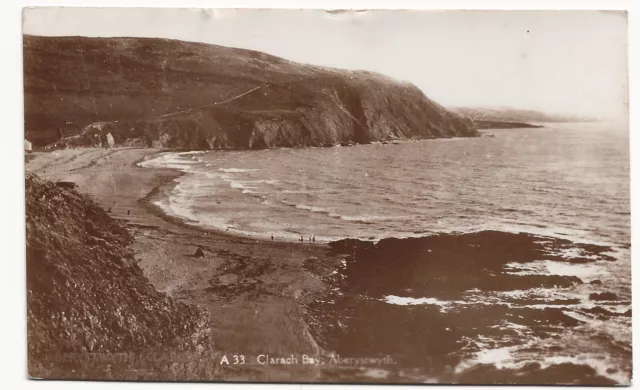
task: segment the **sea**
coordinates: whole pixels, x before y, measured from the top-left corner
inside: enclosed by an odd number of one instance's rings
[[[585,261],[571,261],[571,249],[564,251],[569,261],[556,261],[542,257],[523,265],[506,264],[502,270],[505,274],[574,276],[584,282],[571,287],[543,287],[497,291],[471,290],[449,301],[433,296],[416,297],[393,294],[358,297],[363,301],[376,300],[376,315],[416,316],[416,310],[437,310],[440,314],[464,312],[471,302],[536,311],[552,308],[576,321],[571,327],[559,325],[552,331],[536,332],[532,325],[504,321],[504,312],[486,313],[492,319],[471,332],[459,335],[469,346],[445,367],[418,372],[406,364],[388,370],[375,367],[366,372],[378,378],[404,378],[426,382],[453,380],[461,373],[489,365],[514,377],[526,376],[537,370],[554,379],[550,367],[589,367],[576,373],[574,382],[568,369],[563,371],[560,382],[587,384],[596,377],[624,385],[631,379],[631,316],[631,283],[630,244],[630,171],[629,134],[627,126],[602,123],[547,123],[541,128],[484,130],[482,137],[423,140],[400,140],[389,143],[315,148],[288,148],[248,151],[167,152],[152,156],[138,165],[150,168],[173,168],[185,173],[167,186],[155,204],[165,213],[192,225],[244,236],[284,241],[331,242],[348,238],[376,243],[385,238],[411,238],[495,231],[510,234],[526,234],[576,243],[575,256],[581,251],[579,245],[594,245],[616,261]],[[591,294],[612,292],[616,299],[592,300]],[[383,343],[367,352],[386,357]],[[341,348],[328,340],[323,347],[337,351]],[[336,301],[334,297],[323,302],[325,311]],[[359,314],[349,305],[350,318],[372,314]],[[344,321],[344,325],[363,326],[362,321]],[[438,369],[447,371],[447,379],[438,376]]]

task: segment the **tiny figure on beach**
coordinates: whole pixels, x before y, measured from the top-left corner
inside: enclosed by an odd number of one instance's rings
[[[310,235],[308,238],[309,243],[310,241],[311,243],[312,238]]]
[[[301,234],[300,241],[301,242],[303,242],[304,239],[302,235]]]
[[[273,241],[274,240],[274,236],[272,234],[271,236],[271,240]]]
[[[131,209],[127,210],[127,215],[130,215],[130,210]]]
[[[315,235],[313,235],[312,240],[314,243],[316,239],[315,236]]]

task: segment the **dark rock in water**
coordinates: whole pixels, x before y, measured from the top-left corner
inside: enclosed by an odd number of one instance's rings
[[[589,283],[589,284],[594,285],[602,285],[602,282],[599,280],[594,280],[590,282]]]
[[[205,256],[203,249],[200,247],[198,247],[194,255],[194,257],[199,258],[204,258]]]
[[[345,257],[346,264],[326,274],[324,281],[332,286],[325,295],[307,306],[312,335],[322,347],[344,356],[392,356],[398,370],[415,370],[426,376],[442,378],[442,372],[449,372],[472,353],[484,350],[487,346],[475,342],[480,335],[500,342],[490,348],[515,345],[522,342],[522,328],[530,337],[550,339],[558,337],[564,329],[579,326],[585,322],[566,314],[574,309],[563,306],[580,303],[576,298],[550,299],[530,291],[538,288],[563,289],[583,282],[575,276],[518,273],[520,263],[523,271],[530,269],[527,263],[542,260],[581,263],[610,260],[605,253],[609,248],[597,246],[587,246],[562,239],[494,231],[463,234],[441,234],[417,238],[387,238],[376,243],[351,239],[336,241],[329,244],[331,252]],[[528,380],[517,383],[552,383],[568,381],[583,383],[611,383],[587,367],[566,365],[567,376],[554,367],[543,368],[535,364],[522,369],[509,370],[481,367],[452,375],[452,383],[515,383],[523,372]],[[566,257],[567,252],[579,254],[573,258]],[[305,268],[316,272],[310,262]],[[597,310],[596,316],[608,314]],[[549,351],[542,348],[542,355]]]
[[[626,311],[623,315],[623,316],[628,317],[632,317],[632,309],[630,309]]]
[[[76,188],[76,184],[74,182],[66,181],[59,181],[55,183],[58,187],[70,189],[74,189]]]
[[[608,310],[598,306],[592,308],[583,310],[584,312],[596,315],[600,318],[604,319],[608,317],[614,317],[625,316],[625,314],[624,313],[620,313],[612,312]]]
[[[344,239],[342,240],[334,241],[328,244],[334,253],[341,254],[351,254],[355,253],[359,249],[370,249],[374,248],[375,244],[373,242],[357,240],[358,239]]]
[[[591,300],[598,301],[613,301],[618,300],[618,296],[614,293],[608,292],[604,292],[602,293],[593,293],[589,295],[589,299]]]
[[[604,254],[606,247],[589,247],[561,239],[551,239],[523,233],[519,234],[493,231],[485,231],[468,234],[443,234],[418,238],[387,238],[376,243],[351,239],[340,240],[329,244],[334,253],[351,255],[350,265],[344,274],[350,280],[349,287],[375,296],[386,294],[417,297],[458,298],[461,292],[472,289],[492,291],[522,290],[539,287],[569,287],[583,281],[577,277],[558,275],[519,275],[507,272],[504,268],[507,263],[528,263],[542,258],[554,261],[583,263],[610,259]],[[559,252],[576,246],[586,253],[583,257],[565,258]],[[407,295],[405,289],[411,288],[411,293]]]
[[[515,298],[509,299],[509,303],[521,305],[534,305],[538,304],[543,305],[554,305],[558,306],[563,305],[573,305],[578,304],[582,301],[576,298],[564,299],[560,299],[550,300],[545,297],[541,298]]]
[[[466,305],[464,310],[442,310],[436,305],[395,305],[374,299],[358,299],[356,294],[345,294],[341,296],[330,296],[336,304],[324,305],[318,301],[309,307],[311,313],[322,327],[313,327],[314,337],[324,346],[341,355],[348,356],[356,356],[361,353],[389,355],[393,357],[398,368],[419,369],[428,374],[437,375],[445,371],[447,367],[455,367],[466,352],[461,352],[460,347],[466,344],[468,339],[479,333],[485,334],[498,332],[497,327],[506,322],[522,327],[531,327],[535,336],[544,337],[546,331],[555,331],[558,327],[567,328],[578,326],[581,322],[563,313],[562,309],[550,308],[541,310],[528,308],[511,309],[506,305]]]

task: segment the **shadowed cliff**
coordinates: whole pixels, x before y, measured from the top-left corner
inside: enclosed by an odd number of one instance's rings
[[[477,132],[472,122],[464,116],[453,113],[426,97],[422,91],[410,83],[403,83],[373,72],[342,70],[296,63],[260,52],[199,43],[147,38],[105,38],[24,36],[25,129],[27,138],[39,147],[63,140],[59,145],[86,146],[105,144],[107,133],[112,133],[116,145],[130,145],[194,149],[231,148],[264,148],[280,146],[327,146],[342,143],[361,143],[389,139],[476,136]]]
[[[174,351],[200,351],[209,347],[209,318],[207,313],[196,307],[175,301],[166,295],[155,290],[138,266],[129,245],[134,241],[127,230],[90,199],[70,188],[61,187],[29,173],[25,180],[26,216],[27,302],[29,375],[50,378],[77,378],[68,365],[73,358],[82,361],[90,355],[105,357],[109,354],[141,352],[163,348]],[[95,368],[105,369],[98,364],[87,372],[96,373]],[[101,375],[91,379],[102,379]]]

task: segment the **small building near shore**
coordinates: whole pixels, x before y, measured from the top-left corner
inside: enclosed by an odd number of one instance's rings
[[[32,151],[32,143],[29,141],[25,139],[24,142],[24,151]]]
[[[115,141],[111,133],[108,133],[106,136],[107,145],[105,146],[108,148],[113,148],[115,145]]]

